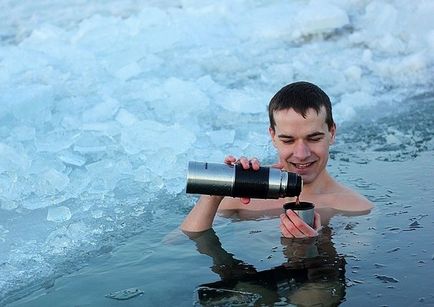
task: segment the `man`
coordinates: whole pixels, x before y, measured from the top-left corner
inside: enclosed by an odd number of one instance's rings
[[[283,87],[271,100],[269,106],[269,116],[270,122],[269,133],[279,156],[279,161],[272,166],[299,174],[303,179],[304,185],[299,199],[316,204],[315,223],[313,228],[306,224],[291,210],[280,215],[280,229],[282,236],[290,238],[312,237],[318,235],[317,231],[321,226],[321,218],[319,212],[326,217],[332,213],[338,211],[350,214],[361,214],[369,212],[372,208],[372,203],[362,196],[339,183],[329,175],[326,169],[329,153],[329,146],[335,142],[336,126],[333,120],[331,103],[329,97],[316,85],[306,82],[296,82]],[[282,210],[282,205],[291,199],[266,200],[241,198],[241,201],[235,198],[203,195],[181,225],[181,229],[186,232],[198,232],[210,229],[217,211],[225,212],[238,213],[240,217],[248,217]],[[245,156],[238,159],[232,156],[227,156],[224,162],[228,164],[240,163],[244,169],[252,168],[258,170],[261,163],[255,158],[248,160]]]

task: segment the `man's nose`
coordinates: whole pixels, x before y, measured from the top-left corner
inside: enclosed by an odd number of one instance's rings
[[[295,157],[301,161],[307,158],[311,155],[311,153],[310,149],[304,141],[301,140],[295,144],[293,155]]]

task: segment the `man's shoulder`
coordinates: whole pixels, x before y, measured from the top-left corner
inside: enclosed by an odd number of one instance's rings
[[[302,195],[309,201],[313,202],[316,206],[318,208],[326,209],[327,208],[350,213],[363,214],[369,213],[369,211],[373,208],[373,204],[365,197],[357,192],[346,186],[334,180],[330,177],[330,181],[326,188],[321,191],[321,193],[306,194]]]
[[[344,211],[359,212],[369,212],[373,207],[373,203],[366,198],[362,195],[346,187],[342,187],[340,190],[335,193],[333,193],[331,199],[333,202],[331,205],[333,208]]]

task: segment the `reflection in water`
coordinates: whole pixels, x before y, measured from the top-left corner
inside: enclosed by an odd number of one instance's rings
[[[224,250],[219,239],[213,229],[194,235],[190,234],[190,238],[195,241],[198,251],[211,257],[213,261],[212,271],[218,274],[222,280],[201,285],[197,289],[196,306],[202,306],[257,305],[292,304],[299,306],[337,306],[342,302],[345,296],[345,259],[336,252],[331,239],[331,229],[326,226],[317,238],[301,239],[281,239],[282,250],[288,260],[281,265],[267,270],[259,271],[253,266],[235,258],[234,255]]]

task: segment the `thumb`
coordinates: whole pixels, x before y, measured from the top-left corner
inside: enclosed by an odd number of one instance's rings
[[[283,169],[284,167],[283,163],[280,161],[278,162],[277,162],[271,165],[272,168]]]
[[[321,227],[321,220],[320,216],[316,211],[314,214],[314,227],[312,227],[316,230],[319,230]]]
[[[241,198],[240,199],[241,203],[245,205],[249,204],[250,202],[250,198],[243,197]]]

